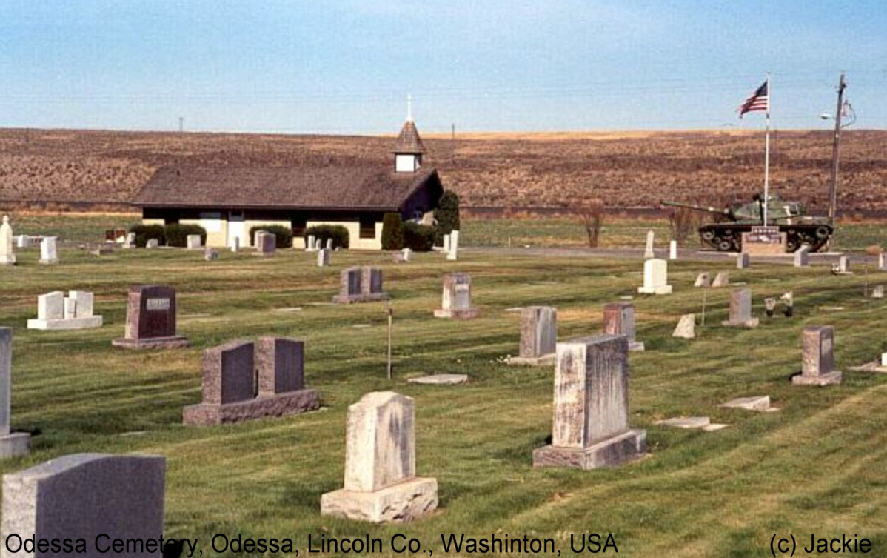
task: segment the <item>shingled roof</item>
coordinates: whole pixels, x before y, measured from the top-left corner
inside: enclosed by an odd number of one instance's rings
[[[424,154],[426,151],[413,120],[409,119],[405,122],[395,142],[393,152],[401,154]]]
[[[397,173],[386,166],[367,164],[338,167],[313,166],[299,167],[189,167],[175,166],[159,168],[134,199],[134,205],[145,207],[221,207],[254,208],[360,210],[397,211],[419,189],[430,182],[440,182],[435,168],[420,169],[413,173]]]

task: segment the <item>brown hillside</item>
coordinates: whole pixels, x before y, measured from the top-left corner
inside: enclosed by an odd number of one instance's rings
[[[437,165],[446,186],[459,192],[465,206],[527,207],[562,206],[586,197],[597,197],[616,207],[653,207],[664,198],[705,200],[746,199],[763,184],[763,138],[761,133],[690,131],[686,132],[623,132],[512,134],[493,133],[459,137],[454,143],[446,137],[425,136],[429,164]],[[0,202],[129,202],[158,166],[177,163],[224,165],[286,165],[303,162],[337,165],[357,159],[381,159],[388,158],[392,137],[302,136],[259,134],[198,134],[0,129]],[[773,134],[772,188],[784,197],[798,198],[815,207],[825,207],[831,155],[831,132],[788,131]],[[846,131],[842,148],[840,204],[843,211],[887,211],[887,131]]]

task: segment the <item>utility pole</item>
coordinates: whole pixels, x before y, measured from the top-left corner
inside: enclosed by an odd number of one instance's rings
[[[831,176],[830,177],[829,205],[828,214],[829,220],[834,224],[836,213],[836,196],[839,161],[839,148],[840,142],[841,120],[843,109],[843,103],[844,91],[847,85],[845,79],[845,74],[841,72],[838,89],[837,105],[834,117],[835,122],[834,133]]]

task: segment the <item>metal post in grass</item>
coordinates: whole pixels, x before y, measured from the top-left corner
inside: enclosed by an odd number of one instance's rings
[[[386,308],[388,319],[388,336],[387,359],[387,379],[392,380],[392,337],[393,315],[393,310],[389,302],[386,302]]]
[[[700,327],[704,327],[705,323],[705,313],[707,297],[707,293],[708,287],[703,287],[702,309],[701,314],[701,320]]]

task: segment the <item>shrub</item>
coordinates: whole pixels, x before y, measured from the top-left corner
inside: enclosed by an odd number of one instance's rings
[[[460,222],[459,207],[460,201],[458,195],[452,191],[448,190],[444,192],[439,201],[438,206],[434,211],[434,217],[436,221],[435,242],[437,244],[442,245],[444,235],[449,234],[454,230],[460,230]]]
[[[135,246],[145,248],[148,239],[157,239],[160,245],[165,244],[165,230],[163,225],[135,225],[129,229],[129,232],[135,233]]]
[[[381,238],[382,250],[401,250],[404,246],[404,225],[400,213],[384,213],[383,226]]]
[[[200,235],[202,244],[205,245],[207,233],[204,228],[198,225],[173,224],[169,224],[164,227],[165,242],[167,246],[178,247],[187,247],[187,236],[192,235]]]
[[[321,244],[325,247],[327,238],[332,238],[334,248],[348,249],[349,245],[349,234],[346,227],[338,225],[318,225],[307,228],[304,234],[305,241],[307,246],[307,239],[309,235],[313,235],[317,239],[321,239]]]
[[[275,234],[275,247],[279,249],[292,248],[293,234],[291,228],[281,225],[269,225],[267,226],[255,226],[250,228],[249,240],[251,245],[254,243],[255,233],[259,231],[266,231]]]
[[[693,233],[701,222],[700,213],[689,208],[681,207],[676,207],[669,211],[668,216],[672,238],[677,241],[678,245],[684,246],[688,238]]]
[[[413,222],[406,222],[403,227],[403,247],[412,249],[414,251],[420,251],[425,252],[431,250],[434,244],[436,227],[428,226]]]

